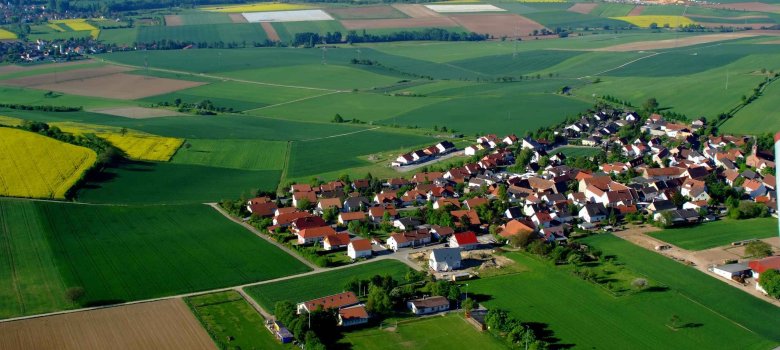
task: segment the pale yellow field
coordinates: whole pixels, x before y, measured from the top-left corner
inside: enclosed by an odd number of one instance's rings
[[[659,27],[663,27],[667,24],[672,28],[684,25],[695,24],[692,20],[683,16],[675,16],[649,15],[645,16],[642,15],[638,16],[610,17],[614,19],[625,21],[640,27],[650,27],[651,23],[656,23]]]
[[[66,193],[97,160],[97,156],[94,151],[55,140],[51,138],[22,130],[2,127],[0,131],[0,195],[5,196],[60,199],[64,198]]]
[[[90,31],[90,33],[93,38],[97,38],[99,36],[100,30],[96,27],[87,22],[86,23],[86,19],[69,19],[65,20],[54,20],[49,22],[53,23],[65,25],[74,31]],[[49,26],[56,29],[57,26]]]
[[[17,37],[15,33],[2,29],[0,29],[0,40],[5,40],[16,39]]]
[[[299,4],[277,3],[254,3],[256,4],[232,5],[203,7],[199,9],[212,12],[239,13],[248,12],[261,12],[276,11],[297,10],[310,9],[315,7]]]
[[[65,30],[61,27],[59,25],[52,23],[50,23],[46,25],[49,26],[47,27],[54,29],[56,31],[61,32],[65,32]]]
[[[104,139],[125,153],[130,159],[153,161],[168,161],[184,142],[184,139],[166,137],[149,134],[135,130],[127,130],[125,135],[121,135],[121,128],[69,122],[56,122],[49,125],[58,127],[63,131],[75,134],[80,134],[93,133],[97,136]]]

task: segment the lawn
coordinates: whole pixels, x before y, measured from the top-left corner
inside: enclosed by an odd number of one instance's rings
[[[178,151],[172,161],[174,163],[199,165],[249,170],[282,170],[286,161],[287,143],[279,141],[251,140],[219,140],[192,139],[187,141],[190,146],[185,146]]]
[[[561,152],[567,157],[571,157],[594,156],[604,151],[600,148],[586,147],[581,147],[565,146],[563,147],[557,148],[550,152],[551,154]]]
[[[742,303],[730,304],[715,302],[701,304],[680,293],[675,284],[668,290],[662,287],[620,297],[616,297],[600,287],[577,277],[568,271],[524,254],[515,254],[508,256],[531,268],[529,272],[470,281],[468,289],[477,299],[490,298],[482,303],[489,308],[503,308],[523,322],[531,322],[534,328],[547,334],[546,339],[554,341],[558,347],[617,349],[701,348],[764,349],[773,347],[777,344],[768,338],[768,334],[758,335],[744,329],[718,314],[724,306],[738,311]],[[766,304],[759,314],[752,314],[745,310],[743,319],[754,317],[759,322],[766,322],[776,318],[766,316],[779,313]],[[617,254],[619,260],[635,271],[645,272],[637,269],[636,262],[628,259],[629,251],[616,251],[603,248],[607,254]],[[744,299],[753,299],[758,303],[765,304],[754,297],[712,279],[712,283],[722,285],[725,293],[729,292]],[[678,270],[689,268],[666,259],[671,264],[677,265],[677,269],[668,267],[662,271],[667,275],[674,275]],[[667,326],[672,315],[678,315],[682,326],[675,329]],[[647,273],[648,277],[656,281],[658,276]],[[714,311],[703,305],[709,305],[718,309]],[[706,280],[711,278],[701,274]],[[691,269],[691,273],[700,274]]]
[[[774,307],[758,298],[737,289],[695,269],[684,265],[656,253],[634,245],[629,242],[610,235],[600,235],[586,239],[585,242],[601,250],[606,254],[614,254],[634,270],[670,287],[671,291],[677,292],[676,299],[693,301],[699,305],[708,305],[708,311],[702,311],[702,316],[715,312],[719,314],[718,319],[726,321],[732,330],[727,333],[732,335],[730,339],[741,339],[739,344],[724,339],[721,344],[712,346],[720,349],[726,344],[744,349],[757,347],[766,349],[780,345],[780,334],[777,330],[776,322],[771,321],[780,319],[780,308]],[[734,322],[752,331],[751,336],[742,338],[734,335],[733,330],[737,329],[741,332],[743,328],[737,328]],[[691,319],[691,321],[705,324],[699,329],[712,329],[707,338],[715,341],[719,336],[706,322]],[[769,340],[771,344],[764,342],[757,342],[756,335]]]
[[[288,349],[292,346],[284,346],[276,340],[272,334],[265,327],[263,317],[236,291],[223,292],[186,298],[185,301],[215,342],[220,348],[253,349]],[[233,339],[228,341],[229,337]]]
[[[716,222],[700,224],[696,226],[680,228],[673,228],[651,233],[650,236],[689,250],[701,250],[728,245],[733,242],[749,239],[759,239],[772,237],[777,235],[777,219],[771,218],[756,218],[758,219],[740,220],[736,220],[726,219]]]
[[[344,170],[349,168],[367,165],[372,163],[357,157],[366,156],[380,152],[388,152],[396,155],[415,150],[418,146],[434,145],[437,141],[433,138],[409,134],[394,133],[379,131],[366,131],[343,136],[309,141],[293,142],[289,161],[288,178],[297,178],[311,176],[331,171]]]
[[[404,281],[404,276],[410,268],[406,265],[394,260],[382,260],[378,261],[321,273],[309,276],[296,278],[247,288],[246,292],[266,310],[272,313],[276,302],[288,300],[294,303],[305,301],[342,292],[346,284],[353,278],[367,279],[375,275],[389,275],[400,281]]]
[[[0,201],[4,219],[2,241],[14,252],[3,259],[4,281],[22,281],[19,285],[4,282],[1,287],[4,302],[3,313],[5,317],[68,308],[69,304],[63,301],[62,289],[79,286],[84,288],[86,294],[79,302],[82,306],[121,302],[211,289],[270,279],[307,271],[307,267],[294,258],[225,218],[206,205],[122,206],[95,206],[64,203],[32,202],[5,199]]]
[[[776,98],[780,92],[780,83],[775,81],[765,89],[761,97],[737,112],[735,116],[724,123],[721,128],[724,132],[738,134],[758,134],[780,129],[780,120],[775,113],[780,107],[780,99]]]
[[[480,349],[484,350],[495,349],[507,349],[506,345],[487,332],[479,332],[459,314],[448,314],[443,317],[418,318],[403,322],[399,322],[397,329],[393,331],[382,329],[373,328],[344,333],[344,338],[340,343],[349,344],[355,349],[378,350],[384,349],[393,350],[401,348],[424,349]]]
[[[273,190],[277,187],[281,174],[280,170],[270,170],[254,171],[184,164],[145,162],[129,162],[105,170],[95,177],[89,179],[76,194],[79,201],[90,203],[153,204],[173,204],[215,202],[226,199],[236,199],[243,195],[252,196],[258,189]]]

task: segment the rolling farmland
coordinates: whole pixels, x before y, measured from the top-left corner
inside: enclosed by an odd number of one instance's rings
[[[723,124],[722,129],[726,132],[736,133],[755,134],[763,133],[772,130],[780,129],[780,121],[774,113],[780,108],[777,97],[780,92],[780,85],[776,81],[767,87],[762,96],[757,101],[753,102],[742,109],[732,118],[728,120]]]
[[[86,148],[72,145],[30,132],[6,127],[0,127],[0,195],[18,197],[47,198],[63,199],[68,191],[98,159],[95,152]]]
[[[168,161],[184,142],[184,139],[163,137],[132,130],[124,130],[124,134],[120,128],[111,128],[97,125],[63,122],[61,123],[52,123],[51,126],[56,126],[66,132],[77,134],[93,133],[97,136],[104,139],[125,153],[130,159],[146,161]]]
[[[187,142],[192,146],[181,149],[173,159],[173,163],[190,164],[249,170],[281,170],[286,162],[287,143],[276,141],[252,140],[216,140],[194,139]]]
[[[759,219],[741,220],[732,220],[726,219],[716,222],[703,224],[691,227],[668,229],[658,232],[654,232],[649,235],[661,240],[689,250],[701,250],[728,245],[733,242],[750,239],[757,239],[773,237],[777,235],[777,223],[776,219],[770,218],[757,218]]]

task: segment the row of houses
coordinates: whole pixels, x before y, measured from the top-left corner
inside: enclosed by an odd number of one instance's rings
[[[457,149],[453,143],[445,140],[434,145],[407,153],[401,155],[396,158],[396,160],[391,163],[391,166],[397,167],[423,163],[436,158],[436,157],[451,153],[457,150]]]

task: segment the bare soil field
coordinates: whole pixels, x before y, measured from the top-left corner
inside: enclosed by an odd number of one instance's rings
[[[413,18],[421,18],[442,17],[442,15],[425,7],[425,6],[417,4],[393,4],[391,6],[409,16]]]
[[[567,11],[574,12],[584,14],[588,14],[600,4],[594,3],[577,3],[567,9],[569,10]]]
[[[167,26],[179,26],[183,25],[183,20],[181,16],[177,15],[165,15],[164,18],[166,27]]]
[[[206,83],[144,76],[131,74],[117,73],[118,74],[105,75],[86,79],[70,80],[58,83],[37,85],[32,88],[62,92],[77,95],[120,99],[136,99],[168,93],[202,85]]]
[[[398,11],[394,8],[389,6],[368,6],[364,7],[340,8],[329,9],[326,11],[338,18],[343,19],[372,19],[395,18],[399,17]]]
[[[271,23],[272,22],[261,22],[261,25],[265,32],[268,37],[269,40],[276,41],[280,41],[280,37]]]
[[[0,323],[0,349],[63,350],[120,349],[217,349],[210,337],[184,303],[178,299],[168,300],[65,314],[4,323]]]
[[[80,80],[104,76],[127,71],[132,69],[118,66],[105,66],[103,67],[78,69],[55,73],[50,73],[12,79],[4,80],[0,83],[7,85],[26,87],[32,87],[44,84],[48,84],[61,82],[65,82],[73,80]]]
[[[596,49],[593,51],[625,52],[630,51],[653,50],[689,46],[728,40],[767,35],[778,35],[779,33],[771,34],[767,32],[753,31],[748,32],[726,33],[722,33],[702,35],[677,39],[671,39],[652,41],[646,41],[623,44]]]
[[[629,16],[640,16],[643,11],[645,7],[642,5],[637,5],[626,15]]]
[[[233,23],[248,23],[245,17],[240,13],[230,13],[228,15]],[[268,33],[267,29],[266,32]]]
[[[478,33],[488,33],[495,37],[525,37],[534,30],[540,30],[546,27],[534,21],[516,14],[482,14],[480,15],[458,15],[450,17],[457,23],[471,31]]]
[[[91,110],[93,112],[124,117],[134,119],[144,119],[186,115],[178,112],[166,109],[158,108],[132,107],[120,107],[118,108],[97,109]]]
[[[759,2],[746,2],[742,3],[736,3],[714,4],[702,5],[706,7],[724,9],[729,9],[743,11],[773,12],[780,12],[780,5],[776,5],[763,3]]]
[[[445,17],[432,17],[428,18],[415,18],[393,19],[356,20],[342,20],[341,23],[347,29],[365,29],[388,28],[414,28],[437,27],[455,27],[459,25],[456,22],[449,18]]]

